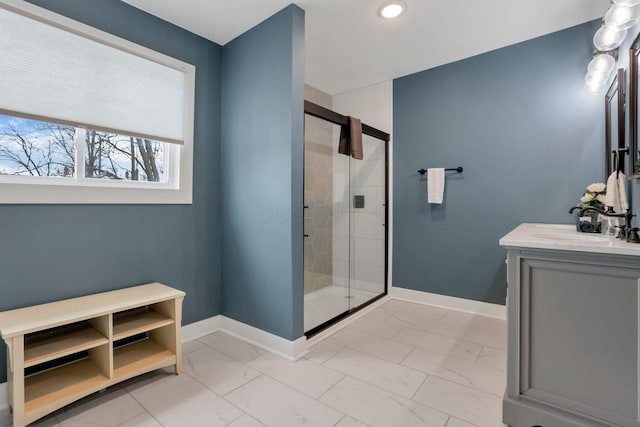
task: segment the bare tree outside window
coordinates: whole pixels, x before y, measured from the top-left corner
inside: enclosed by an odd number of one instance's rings
[[[75,127],[39,121],[5,116],[0,116],[0,175],[20,175],[62,177],[73,177],[75,169],[74,164],[75,152],[74,141]]]
[[[86,178],[101,178],[136,181],[160,182],[164,181],[164,158],[163,154],[164,144],[157,141],[89,130],[86,132],[85,173]]]
[[[0,115],[0,175],[21,175],[63,177],[73,177],[76,170],[75,164],[76,150],[74,143],[77,128],[70,126]],[[87,129],[85,133],[84,158],[85,177],[90,178],[129,181],[166,182],[164,143],[152,140]]]

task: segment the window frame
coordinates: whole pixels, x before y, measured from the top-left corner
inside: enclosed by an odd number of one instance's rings
[[[195,83],[195,66],[55,13],[40,7],[18,0],[0,0],[0,7],[33,18],[51,25],[140,57],[182,71],[185,77],[184,122],[184,132],[183,145],[157,140],[165,144],[167,182],[163,183],[140,181],[126,181],[80,177],[77,168],[73,178],[0,175],[0,204],[192,204],[193,170],[193,154]],[[84,164],[84,149],[78,149],[79,144],[76,136],[76,165]],[[87,125],[74,125],[78,129],[87,129]],[[11,111],[0,111],[0,114],[13,115]],[[53,121],[37,117],[31,117],[36,120]]]

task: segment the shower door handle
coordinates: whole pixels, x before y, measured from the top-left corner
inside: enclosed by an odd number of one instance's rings
[[[309,206],[307,205],[303,205],[304,210],[305,209],[309,209]],[[305,238],[307,238],[310,236],[307,234],[303,234],[304,239]]]

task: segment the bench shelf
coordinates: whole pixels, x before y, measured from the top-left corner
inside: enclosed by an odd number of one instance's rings
[[[70,330],[60,334],[52,334],[52,336],[42,336],[41,339],[32,340],[33,342],[26,341],[25,346],[24,367],[28,368],[46,362],[106,344],[109,342],[108,338],[92,327],[86,327],[70,328]]]
[[[114,316],[114,324],[113,339],[118,340],[132,336],[158,328],[173,324],[173,319],[151,309],[143,309],[139,310],[133,310],[126,312]]]

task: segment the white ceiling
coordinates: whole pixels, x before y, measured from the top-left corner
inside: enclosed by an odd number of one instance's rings
[[[306,11],[306,82],[332,95],[410,74],[533,38],[602,17],[609,4],[608,0],[403,0],[409,6],[405,14],[394,20],[383,20],[377,16],[378,8],[388,0],[299,0],[295,3]],[[124,0],[128,3],[222,45],[228,42],[291,3],[291,0]]]

